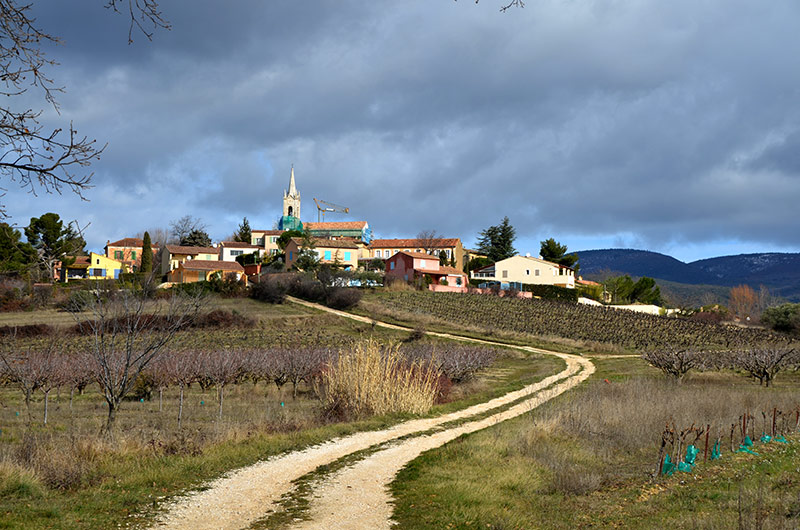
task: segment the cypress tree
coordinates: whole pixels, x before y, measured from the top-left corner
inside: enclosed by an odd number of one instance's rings
[[[153,255],[151,243],[151,239],[149,232],[145,231],[143,238],[143,243],[142,247],[141,254],[140,272],[147,273],[152,272],[153,260]]]

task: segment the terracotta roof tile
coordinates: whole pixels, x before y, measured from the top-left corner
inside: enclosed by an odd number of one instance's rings
[[[263,247],[243,242],[228,241],[224,241],[220,243],[220,247],[221,246],[229,248],[248,248],[259,249]]]
[[[143,240],[138,238],[124,238],[114,242],[107,243],[106,247],[130,247],[141,248],[143,245]],[[151,248],[157,248],[159,247],[158,243],[151,243]]]
[[[213,271],[218,270],[236,272],[243,272],[244,268],[237,262],[216,261],[206,260],[188,260],[181,263],[181,266],[186,270],[202,270]]]
[[[267,235],[280,235],[285,231],[281,230],[251,230],[251,234],[257,233]]]
[[[318,222],[314,223],[310,222],[305,223],[304,226],[309,230],[323,231],[326,230],[363,230],[367,225],[367,221],[351,221],[347,222]]]
[[[421,259],[434,260],[439,261],[439,257],[430,254],[413,251],[401,251],[397,253],[396,252],[395,256],[401,254],[413,257],[414,258]],[[392,258],[387,258],[390,259]]]
[[[205,254],[218,254],[218,249],[213,247],[199,247],[191,246],[169,245],[165,245],[166,249],[172,254],[188,255]]]
[[[314,238],[312,240],[316,248],[335,248],[358,249],[358,245],[352,240],[332,239],[324,239]],[[303,240],[300,238],[291,238],[298,246],[301,246]]]
[[[456,247],[460,241],[458,238],[440,238],[432,240],[412,239],[373,239],[370,244],[370,248],[408,249],[415,248],[422,248],[428,245],[432,248],[449,248]]]

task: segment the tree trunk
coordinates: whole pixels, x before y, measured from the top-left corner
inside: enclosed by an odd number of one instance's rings
[[[112,398],[113,399],[107,399],[108,409],[108,413],[106,422],[101,432],[106,438],[113,438],[115,421],[117,412],[119,407],[119,401]]]
[[[184,396],[184,384],[180,384],[179,403],[178,426],[179,431],[181,429],[182,421],[182,416]]]
[[[219,387],[218,394],[219,409],[218,410],[218,419],[222,419],[223,402],[224,396],[224,386],[222,383]]]
[[[160,387],[159,390],[159,413],[161,413],[163,409],[163,387]]]
[[[72,411],[73,407],[73,402],[75,387],[71,387],[70,393],[69,410]]]
[[[28,419],[28,423],[32,423],[32,414],[30,404],[31,398],[31,394],[32,392],[28,389],[26,389],[25,392],[25,399],[24,399],[26,407]]]
[[[44,413],[43,424],[47,426],[48,418],[48,412],[49,396],[50,390],[48,390],[44,392]]]

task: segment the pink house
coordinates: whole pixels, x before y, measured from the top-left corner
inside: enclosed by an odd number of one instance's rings
[[[401,251],[386,259],[385,275],[387,279],[400,279],[404,281],[412,281],[417,278],[429,277],[431,281],[431,286],[447,286],[457,289],[462,287],[465,291],[468,283],[466,274],[455,268],[441,265],[438,257],[425,253],[406,251]]]

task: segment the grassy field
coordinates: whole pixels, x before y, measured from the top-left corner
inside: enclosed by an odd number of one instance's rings
[[[0,528],[104,528],[148,519],[159,501],[233,469],[285,451],[360,430],[381,428],[409,417],[401,414],[367,418],[358,421],[334,422],[325,416],[313,390],[302,383],[296,400],[289,389],[278,390],[274,385],[261,382],[227,386],[222,420],[217,418],[217,399],[213,388],[204,391],[195,384],[185,394],[183,429],[177,430],[177,389],[168,388],[160,401],[156,392],[150,400],[125,402],[119,414],[116,438],[112,443],[98,436],[105,414],[105,403],[91,386],[70,405],[68,391],[50,395],[49,425],[42,425],[42,393],[36,393],[32,404],[33,422],[28,422],[20,391],[6,384],[0,390]],[[268,345],[287,341],[339,347],[367,337],[385,342],[409,339],[409,333],[375,328],[290,304],[273,306],[246,300],[217,299],[211,308],[232,309],[259,320],[253,329],[189,330],[177,335],[173,348],[188,348],[210,342],[232,347]],[[430,414],[447,412],[515,390],[563,368],[562,361],[506,350],[493,366],[468,382],[453,386],[448,402],[434,406]],[[35,323],[51,318],[49,312],[20,314],[18,322]],[[84,348],[86,340],[69,335],[62,340]]]
[[[800,485],[798,465],[800,439],[795,435],[791,444],[772,443],[756,446],[759,456],[730,452],[728,436],[730,424],[746,411],[755,412],[757,437],[763,428],[760,411],[795,410],[800,403],[800,378],[795,374],[781,377],[774,388],[763,388],[737,374],[699,374],[679,385],[669,381],[638,359],[598,359],[598,371],[588,383],[521,417],[459,439],[418,458],[399,474],[392,487],[396,500],[396,517],[402,528],[686,528],[797,528],[800,523]],[[723,458],[698,465],[693,473],[653,479],[661,434],[667,421],[673,421],[681,428],[710,423],[714,438],[718,432],[723,438]]]

